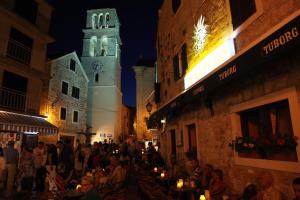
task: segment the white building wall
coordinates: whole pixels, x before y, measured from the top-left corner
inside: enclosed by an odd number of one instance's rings
[[[136,84],[136,118],[137,122],[136,129],[137,138],[138,140],[147,139],[147,140],[152,139],[151,134],[152,133],[148,132],[145,119],[149,117],[149,114],[146,109],[146,105],[148,102],[148,98],[154,90],[155,76],[155,67],[135,66],[133,68],[135,72]],[[154,108],[151,109],[154,110]]]

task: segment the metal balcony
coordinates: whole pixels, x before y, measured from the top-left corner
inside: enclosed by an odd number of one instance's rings
[[[21,43],[16,41],[17,40],[9,39],[8,44],[7,53],[7,57],[11,58],[15,60],[24,64],[28,65],[30,64],[31,56],[31,48],[28,47]]]
[[[4,108],[9,110],[20,111],[24,112],[25,111],[26,99],[26,93],[25,93],[7,88],[1,87],[0,88],[0,108]]]

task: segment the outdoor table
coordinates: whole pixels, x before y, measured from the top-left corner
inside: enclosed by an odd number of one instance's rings
[[[65,197],[62,199],[69,200],[75,200],[80,199],[83,194],[84,196],[84,193],[76,191],[77,190],[69,190],[65,192],[63,197]]]
[[[177,188],[176,185],[172,185],[174,186],[170,186],[169,189],[173,196],[178,200],[188,200],[186,199],[193,200],[197,200],[198,198],[198,193],[199,193],[201,189],[198,187],[183,186],[181,189]]]

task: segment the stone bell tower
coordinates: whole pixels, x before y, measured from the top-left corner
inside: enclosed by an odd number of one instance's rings
[[[119,34],[120,26],[117,14],[115,9],[95,9],[93,10],[88,10],[87,13],[86,28],[84,29],[83,48],[81,60],[83,66],[89,79],[87,119],[87,125],[92,127],[92,132],[97,134],[92,137],[92,142],[107,139],[113,139],[116,141],[121,131],[121,124],[120,122],[122,98],[121,87],[121,79],[120,50],[121,40]]]

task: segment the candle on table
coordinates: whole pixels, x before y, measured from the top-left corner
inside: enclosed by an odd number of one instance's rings
[[[205,196],[204,195],[200,195],[200,196],[199,200],[206,200]]]
[[[177,188],[180,189],[183,187],[183,179],[178,179],[177,184]]]

